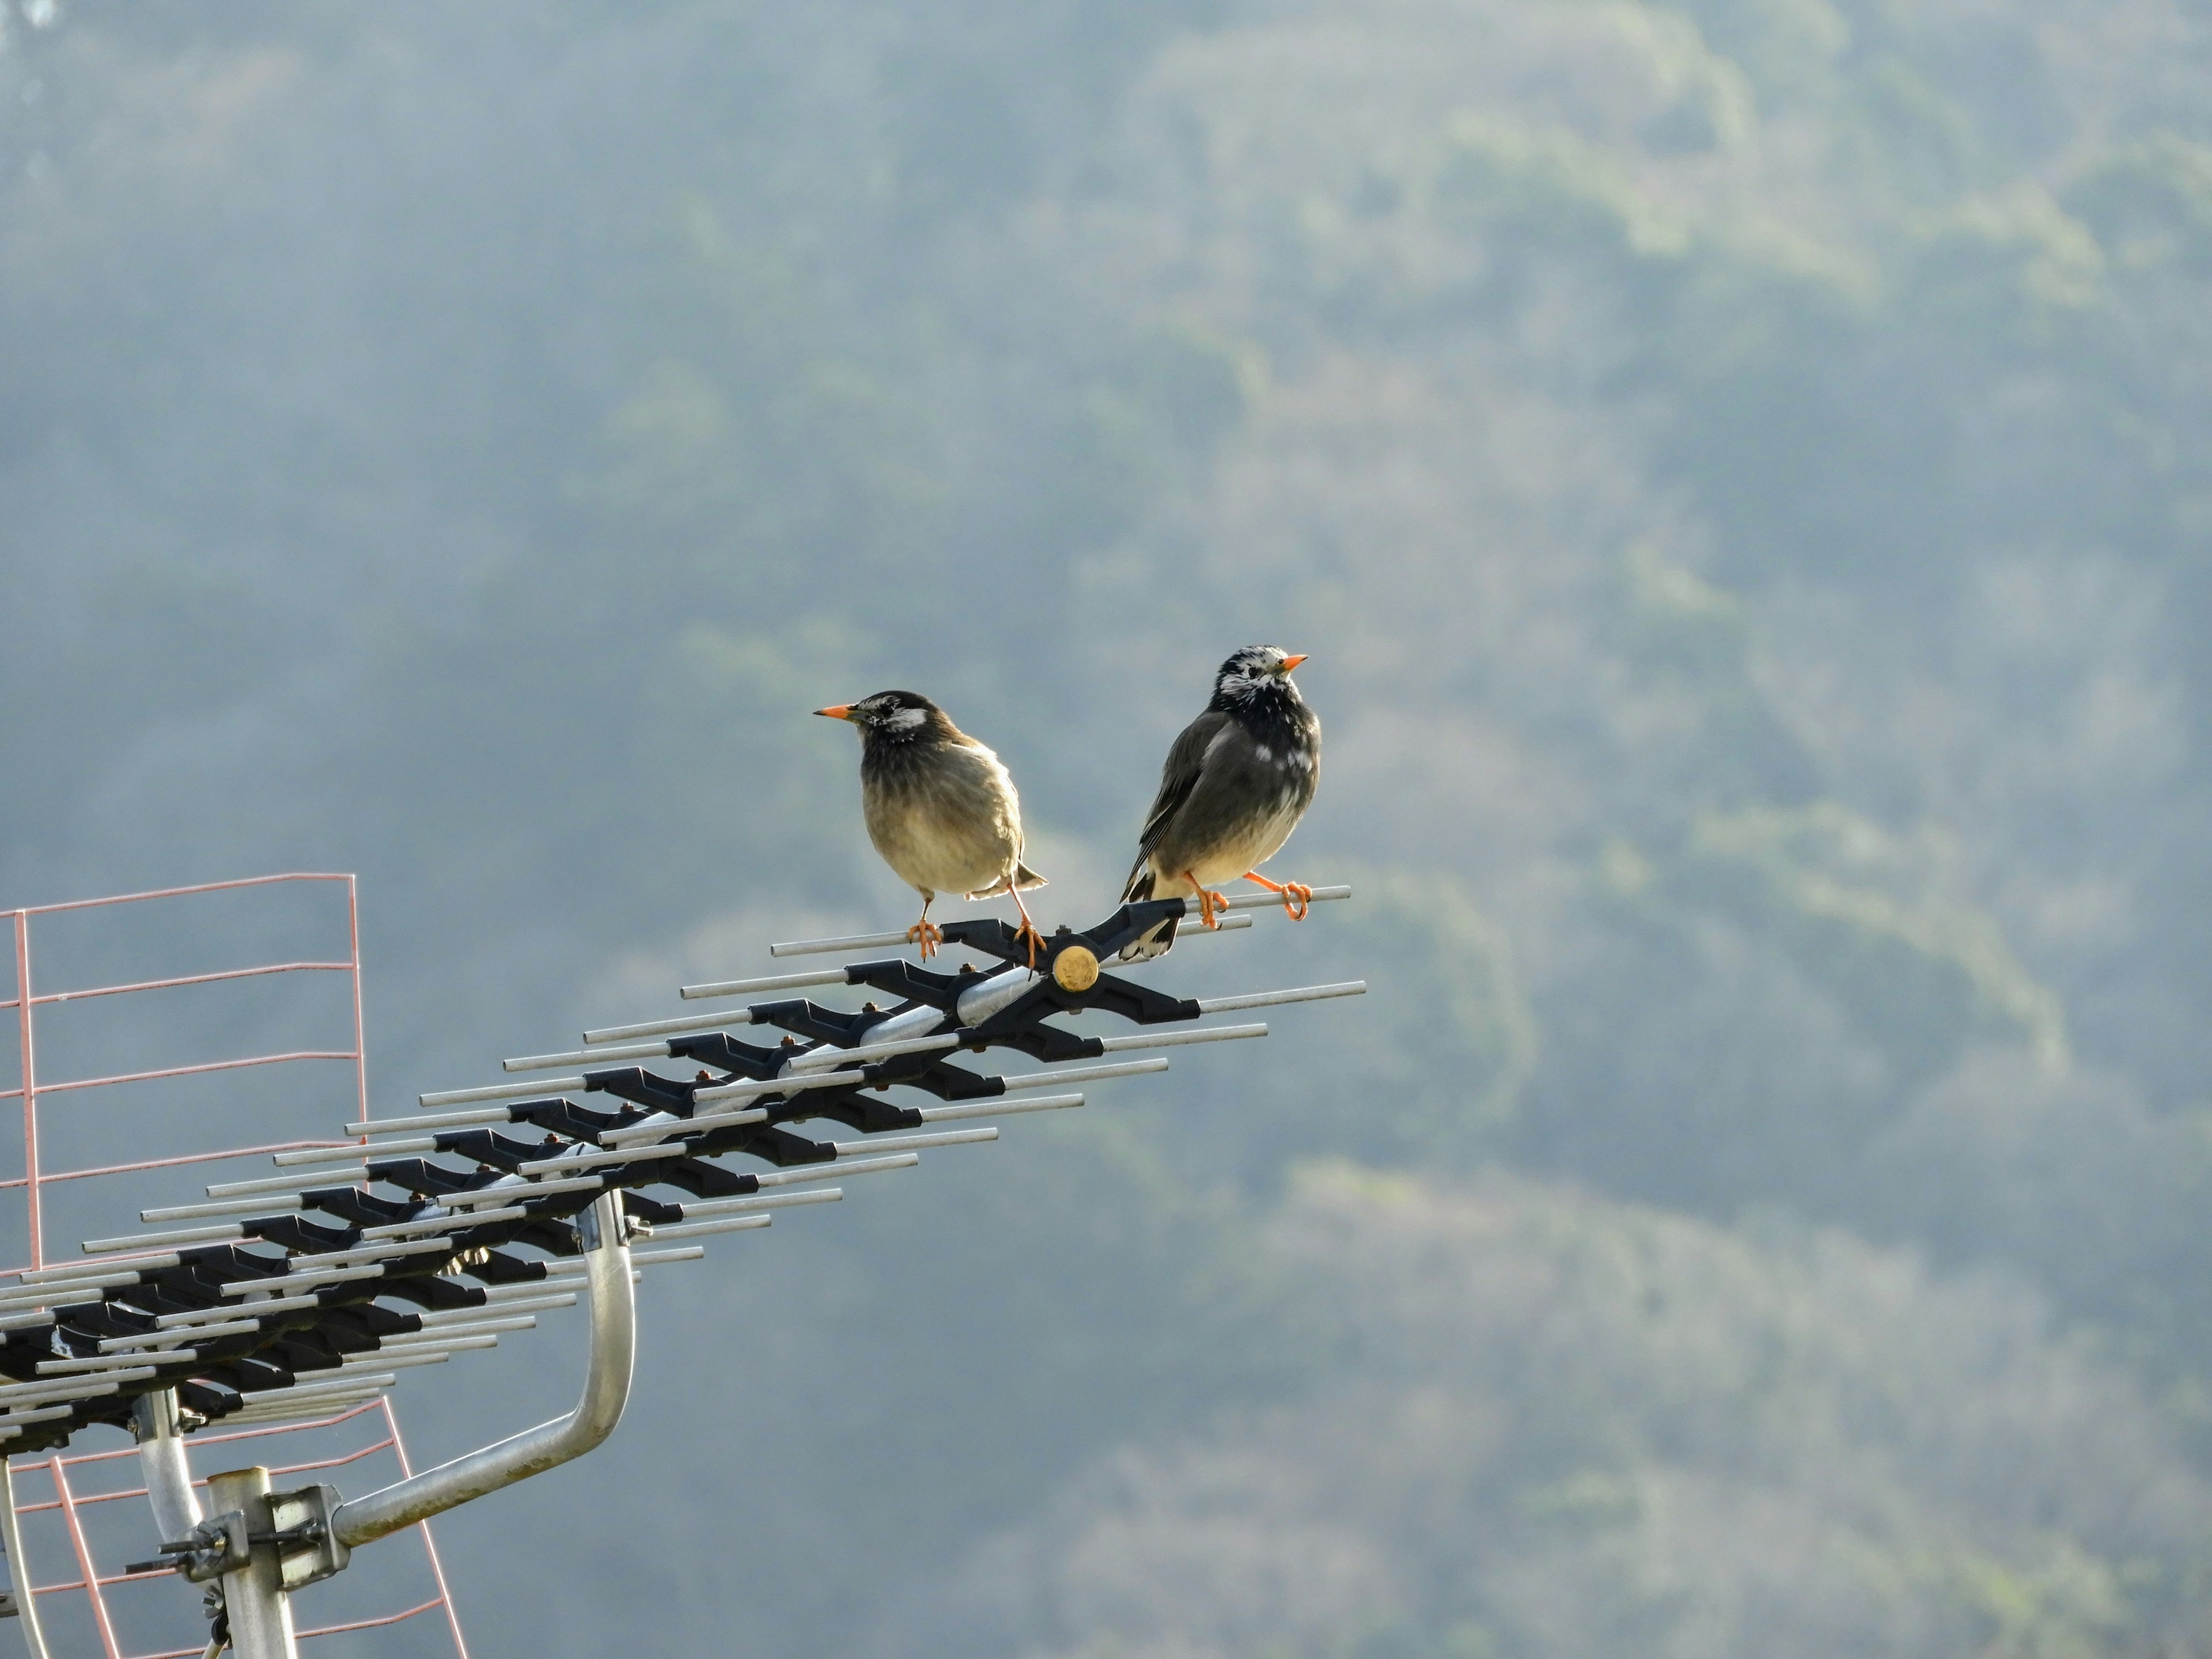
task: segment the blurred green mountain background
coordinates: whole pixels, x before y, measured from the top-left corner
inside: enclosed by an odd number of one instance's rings
[[[774,1235],[685,1285],[703,1319],[650,1295],[640,1405],[609,1451],[444,1523],[463,1611],[480,1652],[1079,1659],[1517,1659],[2174,1655],[2212,1650],[2212,21],[2170,0],[1369,0],[511,2],[13,0],[0,59],[0,903],[307,866],[362,872],[373,1082],[384,1104],[666,1006],[679,980],[759,970],[766,939],[908,919],[859,827],[851,740],[805,711],[890,684],[925,689],[1003,753],[1022,782],[1048,921],[1091,921],[1110,905],[1163,750],[1233,645],[1284,643],[1329,732],[1322,796],[1281,867],[1360,890],[1326,920],[1179,951],[1168,978],[1227,990],[1361,973],[1376,995],[1282,1018],[1263,1053],[1212,1054]],[[408,1422],[429,1455],[561,1406],[560,1364],[499,1357],[505,1396],[422,1390]]]

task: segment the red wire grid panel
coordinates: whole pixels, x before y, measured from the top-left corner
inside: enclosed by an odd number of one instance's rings
[[[356,880],[351,874],[291,873],[0,911],[14,969],[0,1049],[1,1278],[77,1255],[79,1240],[125,1231],[141,1208],[179,1200],[178,1168],[192,1165],[195,1183],[236,1177],[223,1164],[325,1144],[339,1121],[368,1118]],[[168,1571],[128,1574],[123,1564],[150,1556],[159,1544],[132,1445],[79,1448],[11,1461],[27,1560],[9,1564],[19,1596],[30,1587],[53,1656],[101,1653],[108,1659],[198,1659],[207,1634],[198,1589]],[[417,1620],[434,1614],[460,1659],[467,1647],[427,1522],[408,1530],[414,1544],[362,1552],[347,1571],[302,1592],[295,1609],[301,1639],[331,1637],[325,1659],[424,1652]],[[311,1420],[230,1431],[215,1424],[187,1438],[196,1472],[267,1464],[279,1489],[325,1479],[309,1471],[343,1468],[346,1489],[365,1492],[411,1473],[396,1415],[382,1398]]]

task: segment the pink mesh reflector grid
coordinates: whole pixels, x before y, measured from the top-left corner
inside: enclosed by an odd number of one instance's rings
[[[340,1121],[368,1116],[356,878],[347,874],[287,874],[0,912],[13,967],[0,1059],[0,1273],[76,1257],[80,1239],[129,1232],[141,1207],[193,1200],[206,1182],[267,1174],[270,1152],[330,1144]],[[117,1433],[96,1427],[64,1451],[12,1459],[27,1560],[9,1565],[19,1595],[29,1583],[55,1655],[100,1651],[109,1659],[197,1659],[207,1639],[198,1589],[168,1571],[129,1575],[123,1564],[150,1556],[158,1544],[132,1447],[84,1444]],[[189,1437],[196,1474],[263,1462],[281,1489],[325,1479],[349,1492],[368,1491],[410,1472],[391,1405],[379,1400],[313,1419],[227,1431],[216,1424]],[[396,1626],[391,1653],[422,1651],[410,1621],[436,1613],[460,1659],[468,1652],[427,1523],[410,1530],[410,1541],[364,1550],[347,1572],[301,1593],[294,1610],[301,1638],[361,1632],[349,1654],[386,1651],[374,1633]]]

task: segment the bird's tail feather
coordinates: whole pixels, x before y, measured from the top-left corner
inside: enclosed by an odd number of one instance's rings
[[[1121,960],[1134,963],[1150,960],[1165,953],[1173,945],[1177,925],[1172,917],[1122,948],[1118,956]],[[1121,898],[1124,903],[1146,902],[1154,896],[1156,878],[1146,858],[1140,855],[1128,878]]]
[[[1025,864],[1018,860],[1012,879],[1003,876],[986,888],[964,895],[969,899],[981,899],[1005,894],[1016,889],[1025,890],[1048,884],[1047,879],[1029,868]]]

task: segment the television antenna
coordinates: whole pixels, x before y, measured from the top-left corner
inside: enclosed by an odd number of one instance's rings
[[[1125,905],[1090,929],[1060,928],[1033,969],[1024,940],[996,917],[945,923],[945,942],[984,961],[943,971],[895,957],[680,988],[684,1000],[719,1005],[672,1018],[585,1031],[579,1049],[506,1060],[507,1081],[422,1095],[415,1115],[369,1118],[364,1079],[340,1139],[299,1140],[46,1175],[39,1168],[39,1100],[65,1091],[309,1059],[362,1063],[357,915],[351,877],[295,876],[261,882],[344,882],[353,949],[348,962],[294,963],[43,995],[32,988],[30,922],[62,907],[13,912],[20,1062],[25,1166],[31,1263],[0,1280],[0,1528],[15,1583],[13,1604],[32,1659],[50,1659],[39,1595],[80,1585],[29,1586],[17,1458],[46,1453],[109,1659],[158,1659],[122,1654],[102,1593],[111,1584],[179,1577],[204,1587],[212,1624],[205,1655],[227,1644],[240,1659],[293,1659],[300,1638],[391,1620],[295,1631],[291,1597],[345,1571],[365,1546],[410,1531],[422,1540],[439,1595],[393,1618],[444,1608],[457,1650],[466,1652],[425,1525],[430,1517],[584,1455],[607,1439],[627,1405],[636,1347],[635,1282],[643,1272],[704,1258],[708,1237],[768,1229],[778,1210],[840,1201],[843,1178],[915,1168],[924,1152],[995,1141],[994,1118],[1083,1106],[1086,1085],[1167,1069],[1161,1048],[1266,1036],[1264,1023],[1204,1023],[1212,1017],[1364,993],[1363,981],[1195,999],[1171,995],[1129,976],[1115,953],[1187,907],[1179,898]],[[266,975],[343,971],[353,978],[352,1048],[308,1050],[57,1084],[38,1080],[35,1010],[56,1002]],[[573,1411],[434,1468],[409,1473],[388,1395],[407,1370],[489,1348],[580,1299],[587,1310],[584,1385]],[[270,1157],[279,1175],[207,1185],[204,1200],[142,1208],[138,1231],[83,1239],[77,1256],[46,1260],[41,1195],[57,1179],[166,1169],[250,1152]],[[327,1480],[295,1486],[260,1464],[192,1480],[194,1445],[370,1419],[386,1424],[401,1477],[349,1498]],[[103,1579],[70,1505],[66,1446],[84,1430],[104,1425],[131,1432],[155,1538],[145,1558]],[[776,944],[778,958],[903,946],[903,932]],[[790,994],[838,985],[886,998],[842,1012]],[[1133,1029],[1111,1037],[1082,1035],[1055,1019],[1088,1012],[1115,1016]],[[1041,1063],[1004,1073],[957,1062],[996,1050]],[[1281,902],[1264,893],[1230,898],[1231,912],[1263,913]],[[93,902],[112,905],[256,884],[246,882]],[[1249,928],[1252,914],[1230,914],[1218,933]],[[1315,902],[1348,898],[1349,887],[1322,887]]]

